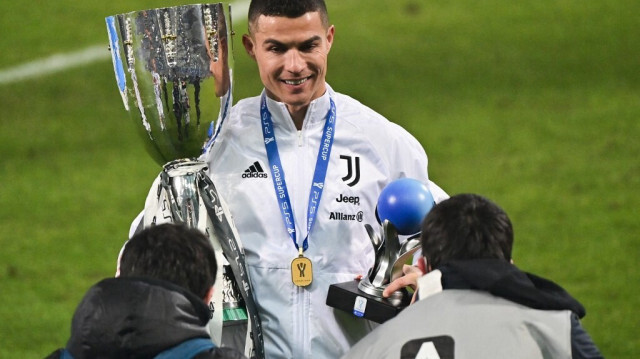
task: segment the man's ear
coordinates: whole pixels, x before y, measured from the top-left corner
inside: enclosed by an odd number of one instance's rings
[[[334,25],[331,25],[327,31],[327,35],[328,51],[329,52],[331,48],[334,39],[335,33],[335,29]]]
[[[255,46],[252,39],[250,35],[246,34],[245,33],[242,37],[242,42],[247,53],[254,61],[255,59],[255,52],[254,48]]]
[[[416,264],[419,269],[425,274],[429,272],[431,270],[428,267],[426,259],[424,256],[420,256],[420,258],[418,258],[418,260]]]
[[[214,287],[212,286],[208,291],[204,298],[203,298],[205,303],[208,304],[209,304],[214,293]]]

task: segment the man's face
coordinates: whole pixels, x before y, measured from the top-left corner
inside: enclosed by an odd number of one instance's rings
[[[309,12],[298,18],[293,18],[269,16],[260,16],[251,27],[251,35],[243,36],[243,43],[248,54],[256,60],[262,82],[269,96],[286,104],[290,111],[308,106],[311,101],[323,95],[326,89],[325,80],[327,65],[327,59],[334,36],[334,26],[327,28],[322,24],[319,12]]]

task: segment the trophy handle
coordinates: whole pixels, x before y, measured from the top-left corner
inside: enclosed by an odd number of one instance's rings
[[[253,343],[253,353],[247,356],[262,358],[264,356],[264,347],[262,327],[256,303],[253,296],[253,291],[246,264],[244,251],[228,208],[218,193],[212,180],[208,177],[203,170],[198,175],[198,191],[212,224],[213,235],[217,240],[226,256],[248,314],[251,333],[248,333],[248,337]]]

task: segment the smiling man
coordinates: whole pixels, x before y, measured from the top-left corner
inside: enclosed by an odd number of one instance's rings
[[[334,27],[329,25],[326,12],[322,11],[306,12],[299,17],[293,18],[274,16],[269,16],[256,12],[250,15],[249,35],[243,35],[243,44],[248,54],[259,64],[258,69],[268,97],[274,100],[284,103],[298,130],[301,130],[305,115],[311,101],[317,99],[325,93],[327,87],[325,81],[328,56],[334,37]]]
[[[261,95],[239,101],[233,108],[215,143],[202,157],[209,164],[209,174],[229,206],[246,254],[247,266],[262,325],[266,358],[337,358],[372,328],[370,323],[333,309],[325,304],[329,285],[350,280],[368,271],[374,260],[373,249],[364,225],[376,223],[375,208],[379,194],[386,184],[397,178],[410,177],[428,183],[437,202],[448,196],[428,178],[426,154],[419,142],[405,130],[349,96],[334,91],[326,82],[328,58],[334,40],[335,28],[330,24],[325,3],[321,0],[252,0],[249,10],[249,33],[241,38],[247,54],[256,62],[264,89]]]

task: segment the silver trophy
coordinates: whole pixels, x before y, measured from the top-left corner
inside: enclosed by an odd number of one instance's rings
[[[221,263],[216,281],[218,289],[211,306],[213,316],[209,326],[214,341],[236,347],[250,356],[263,357],[262,332],[244,259],[244,252],[227,207],[206,172],[208,166],[196,158],[213,145],[232,105],[233,61],[231,38],[230,7],[216,3],[179,6],[136,11],[107,17],[106,21],[117,84],[126,110],[137,126],[149,153],[163,168],[150,189],[141,223],[142,228],[162,222],[182,222],[192,227],[200,229],[208,235]],[[230,339],[235,343],[224,343]]]
[[[369,271],[367,276],[363,277],[357,288],[364,292],[382,299],[382,293],[389,283],[403,275],[403,265],[409,261],[420,247],[420,240],[419,236],[410,237],[404,241],[401,246],[397,231],[391,222],[386,219],[382,225],[381,233],[376,233],[371,225],[366,224],[365,227],[369,236],[375,252],[375,261],[373,266]],[[397,291],[392,293],[388,300],[393,305],[400,305],[403,301],[403,291]]]
[[[410,178],[398,178],[388,183],[379,195],[375,211],[380,230],[376,231],[371,225],[365,223],[365,229],[373,247],[375,260],[367,275],[358,280],[330,285],[326,303],[332,307],[353,313],[353,315],[381,323],[393,317],[411,302],[411,297],[405,288],[395,291],[388,297],[383,297],[383,293],[390,283],[404,275],[403,266],[411,261],[415,253],[421,248],[420,239],[420,232],[423,220],[436,203],[427,185],[421,180]]]
[[[409,237],[401,243],[397,230],[390,221],[385,220],[380,227],[380,231],[376,232],[371,225],[365,223],[365,228],[374,249],[375,257],[374,265],[369,270],[368,274],[363,279],[330,285],[327,301],[327,305],[352,313],[356,316],[382,323],[398,314],[401,310],[409,304],[411,299],[408,292],[404,289],[393,292],[389,298],[383,298],[382,293],[390,282],[403,275],[402,267],[410,260],[416,251],[420,249],[420,242],[419,235]]]

